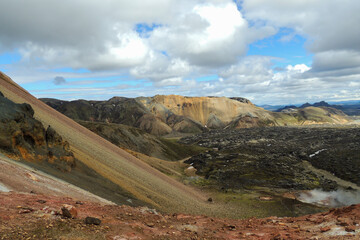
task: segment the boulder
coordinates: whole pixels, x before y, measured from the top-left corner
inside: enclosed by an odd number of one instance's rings
[[[78,214],[78,213],[77,209],[73,206],[72,205],[64,204],[61,209],[62,213],[62,216],[65,218],[76,218]]]
[[[99,225],[101,224],[101,220],[97,218],[93,217],[89,217],[89,216],[85,218],[85,224],[94,225]]]

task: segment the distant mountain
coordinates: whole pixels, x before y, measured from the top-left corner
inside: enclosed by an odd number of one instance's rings
[[[301,108],[312,106],[317,107],[332,107],[331,105],[324,101],[319,101],[321,102],[317,102],[311,105],[312,104],[306,103],[301,106]]]
[[[54,99],[39,99],[58,111],[75,120],[79,120],[91,122],[113,123],[122,124],[141,129],[148,133],[159,136],[177,133],[200,133],[211,129],[260,127],[263,126],[275,126],[332,123],[341,123],[348,122],[341,111],[337,112],[314,108],[312,111],[307,111],[307,114],[302,114],[302,112],[289,114],[283,113],[275,113],[256,106],[247,99],[238,97],[237,98],[215,97],[187,97],[176,95],[157,95],[153,97],[142,97],[134,98],[114,97],[106,101],[88,101],[82,100],[70,101],[66,101]]]
[[[290,106],[285,106],[281,108],[274,110],[277,112],[282,112],[284,110],[298,109],[298,107],[294,105],[288,105]]]
[[[299,106],[292,105],[288,106],[284,106],[272,111],[278,112],[289,111],[289,109],[300,109],[308,107],[325,107],[334,108],[343,111],[346,115],[353,116],[359,116],[360,114],[360,101],[350,101],[342,103],[332,104],[330,104],[324,101],[319,101],[321,102],[315,102],[314,104],[306,103],[298,107]]]

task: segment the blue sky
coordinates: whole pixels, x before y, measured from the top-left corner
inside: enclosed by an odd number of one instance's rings
[[[360,31],[353,23],[360,22],[358,15],[360,4],[354,1],[318,0],[306,5],[302,0],[282,1],[249,0],[237,1],[224,0],[194,1],[152,0],[145,3],[137,0],[130,2],[110,0],[102,4],[90,4],[84,0],[78,0],[77,7],[65,2],[39,0],[34,4],[25,8],[16,2],[5,0],[0,3],[0,7],[10,9],[0,17],[0,69],[36,97],[53,97],[67,100],[80,99],[102,100],[117,96],[135,97],[162,94],[175,94],[191,96],[234,96],[245,97],[257,104],[281,104],[311,102],[322,100],[331,101],[354,100],[360,99],[360,50],[358,46]],[[97,11],[99,15],[93,16],[92,11]]]

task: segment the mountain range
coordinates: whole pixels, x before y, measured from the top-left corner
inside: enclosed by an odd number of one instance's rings
[[[187,97],[175,95],[159,95],[152,97],[143,97],[133,98],[115,97],[105,101],[88,101],[84,100],[68,101],[53,99],[39,99],[48,105],[72,119],[91,122],[97,122],[122,124],[142,129],[148,133],[159,136],[178,133],[200,133],[206,130],[227,128],[233,129],[240,128],[266,126],[303,125],[329,123],[344,123],[348,121],[347,117],[342,111],[331,108],[321,108],[310,106],[299,111],[288,113],[284,113],[272,112],[256,106],[246,99],[242,98],[210,97]]]
[[[303,108],[311,106],[316,107],[328,107],[335,108],[342,111],[346,114],[350,116],[359,116],[360,114],[360,102],[355,100],[353,101],[346,101],[342,102],[328,103],[324,101],[316,102],[312,104],[308,103],[307,103],[300,105],[262,105],[261,107],[270,111],[280,112],[283,110],[291,108],[294,109]]]

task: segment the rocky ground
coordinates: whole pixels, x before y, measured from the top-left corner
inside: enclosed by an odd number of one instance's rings
[[[145,239],[281,239],[358,239],[360,235],[359,225],[360,221],[360,204],[338,209],[334,209],[329,212],[295,218],[286,218],[272,217],[261,219],[254,218],[243,220],[220,219],[203,216],[195,216],[179,214],[168,215],[159,213],[155,210],[144,207],[134,208],[127,206],[105,205],[73,199],[32,194],[10,193],[0,193],[0,239],[105,239],[110,240]]]
[[[335,181],[310,169],[306,166],[310,163],[316,168],[325,170],[340,178],[359,185],[360,181],[360,128],[353,127],[345,128],[332,128],[314,127],[310,128],[269,127],[265,128],[254,128],[234,130],[218,130],[183,138],[180,142],[187,144],[195,144],[213,149],[214,150],[193,157],[186,161],[196,169],[198,174],[202,175],[207,179],[212,180],[223,188],[228,189],[260,186],[300,190],[319,188],[328,191],[337,189],[338,185]]]

